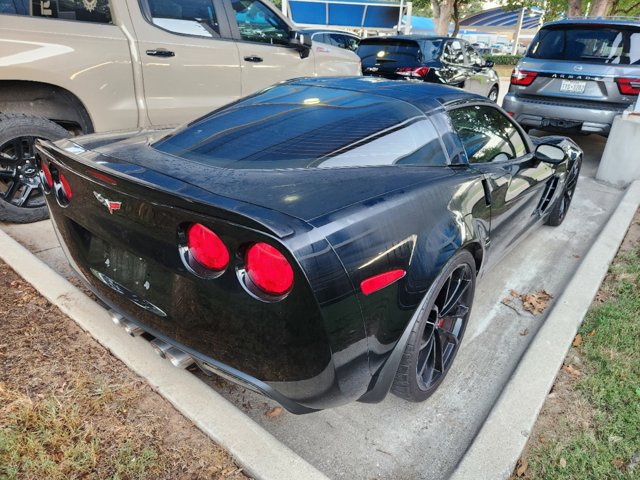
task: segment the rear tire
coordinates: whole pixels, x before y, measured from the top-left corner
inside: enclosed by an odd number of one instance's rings
[[[489,100],[495,103],[498,101],[499,89],[497,85],[494,85],[489,92],[488,97]]]
[[[456,356],[469,319],[475,290],[476,266],[473,256],[466,250],[461,250],[454,255],[434,282],[432,287],[419,308],[417,319],[411,333],[391,389],[392,393],[411,402],[420,402],[426,400],[436,390],[447,374]]]
[[[561,196],[556,201],[550,212],[546,222],[547,225],[554,226],[558,226],[562,224],[569,208],[576,188],[581,168],[582,157],[579,157],[573,164],[571,170],[567,175]]]
[[[56,140],[68,136],[69,132],[59,125],[44,118],[16,113],[0,114],[0,221],[19,223],[27,223],[42,220],[48,217],[48,212],[42,192],[35,162],[34,147],[35,139],[40,138],[48,140]]]

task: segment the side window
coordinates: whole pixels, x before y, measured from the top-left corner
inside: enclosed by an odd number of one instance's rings
[[[489,106],[472,106],[455,109],[449,112],[452,123],[458,134],[465,148],[469,163],[484,163],[514,159],[527,153],[525,141],[512,123],[496,108]]]
[[[446,43],[443,53],[442,59],[447,62],[453,64],[457,64],[461,65],[464,64],[464,55],[462,47],[462,42],[455,40]]]
[[[332,33],[330,36],[331,40],[331,44],[340,48],[346,49],[347,45],[345,41],[346,40],[346,36],[339,34]]]
[[[323,33],[318,33],[314,35],[312,40],[315,42],[325,43],[329,43],[329,38],[327,34]]]
[[[289,45],[289,34],[290,30],[286,23],[269,8],[258,0],[232,0],[232,6],[234,10],[241,37],[245,41],[266,43],[270,44],[285,45]]]
[[[158,26],[165,29],[179,34],[210,37],[220,37],[220,32],[217,17],[211,0],[149,0],[148,3],[153,23]]]
[[[483,65],[484,63],[481,57],[474,47],[468,44],[465,47],[467,55],[468,64],[473,66],[476,65]]]
[[[111,23],[112,18],[109,4],[109,0],[32,0],[31,4],[32,16],[41,17],[46,17],[97,23]],[[25,1],[17,0],[14,8],[15,12],[8,12],[29,15],[28,8],[25,13]],[[5,13],[4,1],[0,0],[0,12]]]

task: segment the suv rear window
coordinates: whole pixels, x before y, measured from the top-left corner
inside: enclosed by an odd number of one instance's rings
[[[538,33],[526,55],[532,58],[614,64],[640,64],[640,29],[635,29],[608,25],[604,26],[589,26],[564,25],[544,28]]]
[[[372,65],[377,62],[391,61],[410,66],[420,62],[425,62],[437,59],[439,55],[442,41],[438,40],[427,40],[422,42],[422,46],[417,42],[412,40],[380,39],[365,40],[361,41],[356,52],[360,57],[363,65]]]
[[[436,129],[424,113],[408,103],[381,96],[345,90],[295,85],[281,85],[212,113],[153,145],[157,150],[210,166],[234,169],[330,168],[393,165],[446,165],[447,161]]]

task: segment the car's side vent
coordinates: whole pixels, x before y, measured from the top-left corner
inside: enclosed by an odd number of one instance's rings
[[[544,213],[548,208],[553,198],[558,186],[560,180],[559,177],[555,177],[552,181],[548,183],[546,187],[542,197],[536,210],[537,213],[540,214]]]

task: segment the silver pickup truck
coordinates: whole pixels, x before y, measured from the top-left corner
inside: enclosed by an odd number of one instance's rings
[[[33,153],[34,138],[55,139],[70,135],[181,124],[234,100],[278,82],[294,77],[360,75],[360,60],[354,53],[340,48],[312,44],[308,36],[296,31],[286,18],[268,1],[256,0],[0,0],[0,221],[27,222],[46,218],[47,211],[39,188]]]

